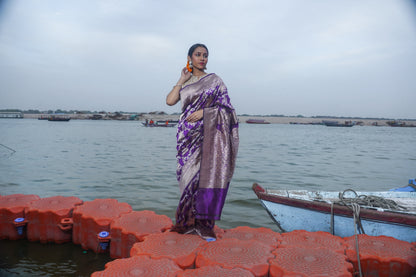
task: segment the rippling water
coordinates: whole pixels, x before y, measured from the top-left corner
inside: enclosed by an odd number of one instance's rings
[[[85,201],[101,198],[114,198],[130,204],[134,210],[150,210],[173,217],[180,196],[176,180],[176,128],[146,128],[136,121],[104,121],[72,120],[68,122],[54,122],[26,119],[1,119],[0,127],[0,195],[20,193],[37,195],[44,197],[59,195],[76,196]],[[219,226],[223,228],[231,228],[241,225],[277,229],[251,190],[251,186],[255,181],[265,187],[276,188],[340,191],[349,188],[360,190],[383,190],[406,185],[409,178],[416,178],[416,128],[364,127],[341,128],[320,126],[271,124],[267,125],[240,124],[240,145],[236,169]],[[0,277],[2,267],[7,269],[4,274],[30,271],[45,276],[62,276],[66,275],[86,276],[94,271],[101,270],[108,257],[87,252],[72,244],[60,245],[46,245],[24,242],[0,241]],[[38,254],[46,251],[67,253],[49,263]],[[13,250],[7,253],[2,251],[6,246]],[[22,248],[27,250],[22,253],[18,250]],[[30,252],[26,249],[40,249]]]

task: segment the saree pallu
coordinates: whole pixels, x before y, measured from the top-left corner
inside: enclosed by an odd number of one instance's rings
[[[176,213],[176,224],[173,230],[183,233],[190,232],[195,228],[210,229],[214,227],[215,221],[220,219],[228,189],[234,170],[239,141],[238,134],[238,122],[234,109],[231,104],[226,87],[221,79],[216,74],[208,74],[195,83],[183,87],[180,92],[182,107],[182,114],[178,123],[177,142],[177,177],[182,195]],[[203,108],[203,119],[193,123],[185,121],[187,117],[194,112]]]

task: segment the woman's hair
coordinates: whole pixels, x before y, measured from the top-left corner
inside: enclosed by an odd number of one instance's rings
[[[208,54],[208,49],[204,44],[198,43],[193,45],[192,45],[189,50],[188,52],[188,56],[192,57],[192,55],[196,48],[201,47],[205,48],[207,52],[207,56]]]

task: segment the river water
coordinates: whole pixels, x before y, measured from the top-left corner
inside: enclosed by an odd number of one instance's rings
[[[173,218],[180,197],[175,175],[176,165],[176,128],[146,128],[136,121],[107,121],[73,120],[66,122],[54,122],[30,119],[1,119],[0,124],[0,195],[21,193],[38,195],[42,197],[61,195],[78,197],[85,201],[101,198],[113,198],[130,204],[134,210],[150,210]],[[296,189],[341,191],[347,188],[358,190],[383,190],[407,185],[408,179],[416,177],[416,128],[404,128],[357,126],[351,128],[329,127],[318,125],[298,125],[278,124],[256,125],[241,123],[240,128],[240,145],[236,168],[222,216],[222,220],[216,223],[223,228],[232,228],[237,226],[266,227],[278,231],[250,188],[255,181],[264,187],[279,189]],[[109,259],[107,254],[95,254],[72,244],[59,245],[0,240],[0,276],[38,275],[47,276],[88,276],[92,272],[104,269],[104,265]]]

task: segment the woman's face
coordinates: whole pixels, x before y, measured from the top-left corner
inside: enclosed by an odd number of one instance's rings
[[[202,71],[204,71],[206,67],[206,65],[208,61],[208,54],[207,50],[203,47],[197,47],[193,53],[191,59],[191,60],[193,67],[198,69]]]

